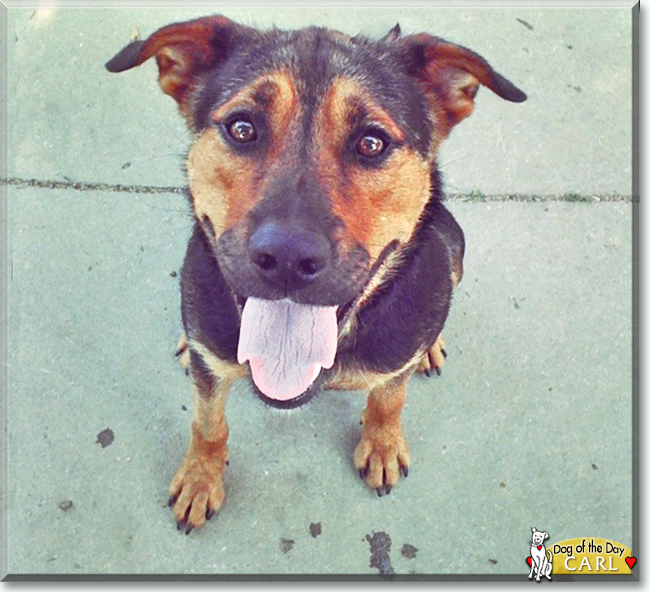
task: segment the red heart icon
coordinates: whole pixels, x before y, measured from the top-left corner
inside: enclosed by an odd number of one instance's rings
[[[636,557],[632,556],[633,557],[626,557],[625,560],[629,568],[632,569],[632,568],[635,564],[637,560]]]
[[[532,561],[531,557],[527,557],[526,560],[529,566],[531,566],[532,562]]]
[[[542,548],[542,546],[540,545],[536,547],[538,548],[536,549],[541,550]]]

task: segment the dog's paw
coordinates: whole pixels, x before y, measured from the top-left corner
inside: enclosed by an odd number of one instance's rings
[[[440,334],[432,346],[427,351],[420,362],[417,368],[417,371],[423,373],[430,378],[432,370],[440,377],[441,369],[444,364],[447,354],[442,334]]]
[[[172,481],[169,490],[170,496],[168,504],[172,509],[179,530],[188,534],[195,528],[202,526],[206,521],[211,519],[213,515],[222,506],[225,496],[222,473],[223,467],[221,462],[190,454],[187,455]]]
[[[375,429],[371,430],[364,426],[361,439],[355,450],[353,460],[354,466],[358,471],[360,476],[368,486],[376,490],[378,497],[389,494],[401,476],[407,478],[410,458],[408,447],[402,433],[401,428],[395,429]]]
[[[179,339],[175,353],[175,357],[177,358],[180,364],[183,368],[187,376],[190,370],[190,353],[188,341],[185,332],[182,332]]]

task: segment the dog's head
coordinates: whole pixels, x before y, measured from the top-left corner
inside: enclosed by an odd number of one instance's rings
[[[304,333],[308,324],[327,325],[336,345],[336,312],[355,299],[369,279],[369,271],[388,246],[407,244],[430,197],[436,149],[454,126],[471,113],[478,88],[483,84],[505,99],[520,102],[527,97],[474,52],[426,34],[401,37],[398,25],[382,40],[372,41],[320,28],[264,32],[237,24],[220,15],[166,26],[144,40],[133,41],[106,64],[112,73],[130,69],[155,56],[162,90],[174,98],[194,135],[186,164],[194,212],[212,246],[226,281],[242,301],[258,302],[249,316],[259,325],[260,310],[279,316],[271,302],[283,301],[294,318],[293,304],[302,305],[305,319],[295,325]],[[333,362],[330,346],[321,357]],[[265,328],[275,332],[282,321]]]
[[[543,544],[545,540],[549,537],[548,533],[543,531],[537,531],[535,527],[532,527],[532,545],[536,545],[535,546]]]

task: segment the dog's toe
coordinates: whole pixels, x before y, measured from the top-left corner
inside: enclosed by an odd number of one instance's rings
[[[444,346],[444,341],[441,333],[434,343],[426,352],[419,363],[417,369],[418,372],[424,373],[427,377],[431,377],[433,371],[437,376],[441,376],[441,369],[448,354]]]

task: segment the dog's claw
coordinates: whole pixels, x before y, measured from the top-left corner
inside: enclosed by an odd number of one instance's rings
[[[407,478],[409,473],[408,466],[402,465],[400,467],[400,471],[403,477],[406,478]]]
[[[383,489],[382,487],[378,487],[377,489],[376,487],[376,492],[379,498],[383,496]]]
[[[194,527],[188,523],[189,519],[189,514],[191,509],[191,505],[187,510],[183,519],[177,522],[177,531],[185,531],[186,536]]]
[[[210,521],[214,514],[214,512],[211,508],[207,508],[205,516],[206,520]]]
[[[177,500],[177,496],[175,495],[171,495],[169,498],[167,503],[168,507],[173,507],[175,504]]]
[[[390,485],[386,485],[385,488],[385,494],[388,495],[390,494],[392,490],[392,486]]]
[[[441,376],[441,368],[444,364],[447,356],[447,352],[444,348],[444,341],[441,334],[439,335],[435,342],[426,350],[417,366],[417,371],[422,373],[431,378],[434,370],[437,376]]]

